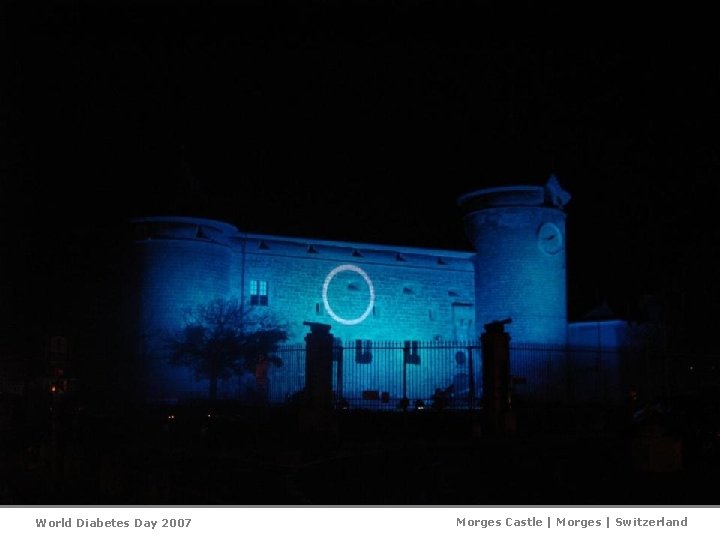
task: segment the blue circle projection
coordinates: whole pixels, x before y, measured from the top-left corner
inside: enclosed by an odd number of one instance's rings
[[[375,298],[375,293],[373,284],[366,272],[356,265],[344,264],[337,267],[330,271],[324,281],[322,295],[324,306],[329,315],[337,322],[344,325],[356,325],[362,322],[369,316],[373,309]],[[334,312],[329,303],[328,298],[328,289],[331,282],[337,274],[346,271],[354,272],[358,274],[364,279],[368,286],[369,290],[369,301],[366,309],[359,317],[352,319],[346,319],[339,316]]]

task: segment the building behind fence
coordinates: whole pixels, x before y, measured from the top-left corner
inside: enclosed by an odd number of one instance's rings
[[[565,206],[570,197],[552,176],[544,186],[521,185],[486,188],[463,195],[458,201],[473,252],[255,234],[237,230],[233,225],[200,218],[166,216],[137,218],[131,224],[132,244],[127,254],[125,308],[128,319],[127,355],[138,367],[142,400],[170,402],[207,393],[206,381],[198,380],[191,369],[170,364],[165,337],[182,330],[187,310],[221,298],[233,298],[260,318],[265,317],[284,323],[290,340],[300,341],[306,331],[305,322],[331,326],[333,335],[343,342],[336,346],[333,377],[335,397],[351,404],[392,408],[402,399],[427,401],[442,395],[453,405],[473,406],[481,396],[481,354],[476,338],[488,322],[511,319],[513,392],[521,399],[572,400],[616,399],[628,384],[630,372],[643,362],[633,361],[638,342],[647,340],[638,327],[612,317],[608,310],[580,322],[567,322],[566,277]],[[271,370],[269,401],[278,404],[304,388],[304,346],[283,346],[283,367]],[[253,374],[245,374],[239,380],[219,381],[218,396],[243,399],[254,392]]]
[[[438,406],[459,409],[479,407],[482,403],[483,391],[481,346],[479,341],[398,341],[370,342],[355,340],[336,344],[334,348],[333,377],[333,395],[337,405],[344,403],[351,408],[398,410],[404,397],[412,408],[417,403],[427,407]],[[510,368],[513,398],[519,401],[526,400],[563,403],[613,403],[625,399],[629,391],[641,387],[647,395],[662,393],[664,381],[662,363],[650,358],[647,350],[626,348],[609,350],[593,348],[571,348],[516,344],[510,347]],[[283,361],[282,367],[272,367],[270,374],[269,400],[272,405],[291,402],[305,387],[305,345],[284,345],[277,353]]]

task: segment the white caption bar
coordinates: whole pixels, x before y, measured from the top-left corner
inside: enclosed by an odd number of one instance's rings
[[[403,538],[414,540],[510,538],[522,534],[524,540],[603,538],[636,540],[646,538],[654,540],[686,538],[715,540],[720,532],[720,508],[658,507],[636,508],[561,508],[414,507],[406,508],[266,508],[200,508],[170,507],[164,508],[130,507],[13,508],[4,506],[0,510],[0,529],[4,537],[59,540],[85,538],[173,539],[208,538],[219,540],[263,537],[277,539],[310,538],[314,540],[375,540],[379,538]]]

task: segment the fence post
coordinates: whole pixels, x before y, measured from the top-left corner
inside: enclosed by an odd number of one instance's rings
[[[309,405],[314,408],[332,408],[332,383],[333,335],[329,332],[330,326],[325,324],[304,322],[303,324],[309,326],[311,330],[305,337],[306,345],[306,362],[305,369],[306,373],[305,388],[306,399]]]
[[[410,342],[405,340],[403,347],[403,356],[402,354],[403,362],[402,383],[403,389],[402,388],[403,395],[403,403],[407,403],[407,366],[409,361],[410,349]]]
[[[469,377],[468,382],[468,407],[471,411],[474,407],[475,401],[475,382],[476,384],[475,377],[474,366],[472,350],[472,346],[468,346],[467,350],[468,352],[468,373]]]
[[[336,391],[337,399],[340,401],[344,399],[343,392],[343,373],[344,353],[344,349],[342,343],[339,339],[333,339],[333,358],[337,365],[336,378]]]
[[[485,414],[490,428],[502,432],[512,430],[511,425],[505,425],[512,420],[508,415],[510,408],[509,348],[510,336],[504,329],[504,325],[510,323],[510,318],[502,321],[494,321],[484,325],[485,331],[481,336],[483,367],[483,387]]]

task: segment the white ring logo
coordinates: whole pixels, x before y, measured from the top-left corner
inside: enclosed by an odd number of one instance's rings
[[[372,311],[374,306],[375,296],[374,287],[367,273],[357,266],[346,264],[334,268],[326,277],[323,284],[322,297],[325,308],[329,315],[336,321],[344,325],[357,325],[366,319]],[[345,271],[349,271],[357,273],[364,279],[368,286],[370,297],[367,308],[362,315],[354,319],[346,319],[338,316],[330,307],[327,294],[330,283],[337,274]]]

